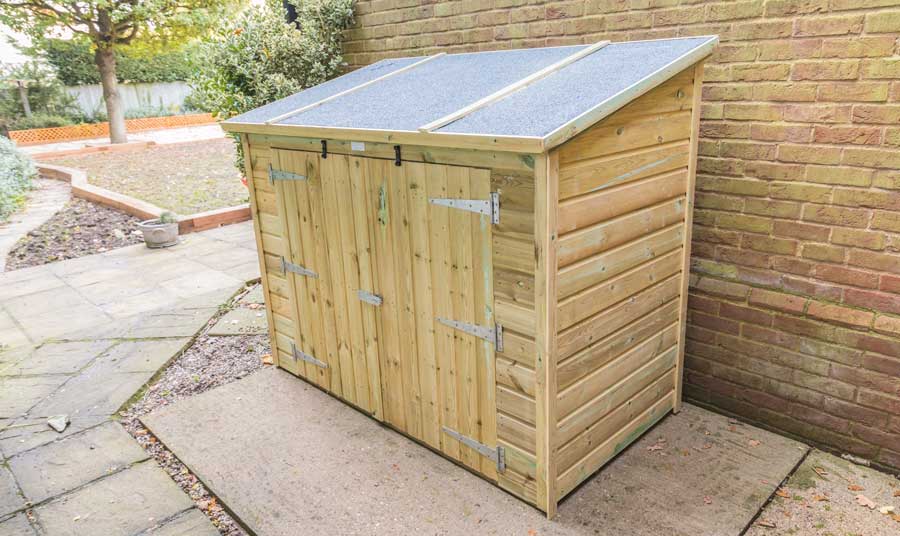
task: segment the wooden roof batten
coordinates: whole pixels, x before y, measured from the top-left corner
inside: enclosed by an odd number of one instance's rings
[[[295,116],[333,100],[371,85],[398,74],[408,71],[447,54],[442,52],[424,58],[421,60],[373,79],[317,101],[280,115],[266,121],[266,125],[276,124],[285,119]]]
[[[506,86],[495,92],[464,107],[418,128],[420,132],[426,133],[434,131],[458,120],[478,110],[496,102],[558,71],[564,67],[605,47],[610,44],[610,40],[600,41],[580,50],[575,53],[532,74],[524,78]]]

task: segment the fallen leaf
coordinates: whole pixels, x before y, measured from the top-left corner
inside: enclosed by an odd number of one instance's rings
[[[887,506],[883,506],[879,508],[878,509],[881,514],[885,515],[889,515],[894,511],[894,507],[889,505]]]
[[[758,520],[756,524],[759,526],[767,528],[776,528],[776,524],[772,522],[767,520]]]
[[[705,504],[709,505],[712,504],[712,498],[709,496],[704,496],[703,500]]]
[[[708,449],[712,448],[713,445],[710,443],[705,443],[702,447],[702,449]]]
[[[900,490],[895,490],[893,493],[893,497],[900,497]]]
[[[875,509],[877,505],[872,501],[868,498],[860,494],[855,497],[856,502],[861,506],[866,507],[870,509]]]
[[[274,360],[272,355],[270,354],[266,354],[262,356],[262,363],[266,365],[270,365],[274,364]]]
[[[654,445],[647,447],[647,450],[653,452],[651,451],[656,451],[661,450],[664,448],[663,445],[655,444],[657,445]]]
[[[814,495],[813,500],[817,502],[820,502],[829,501],[828,497],[824,495]]]
[[[760,445],[762,443],[759,441],[754,439],[750,439],[747,444],[751,447],[756,447]]]
[[[891,513],[889,516],[890,518],[897,522],[900,522],[900,515]]]
[[[791,497],[789,492],[783,488],[780,488],[774,493],[780,497],[785,498],[789,498]]]
[[[538,532],[534,529],[529,529],[528,532],[528,536],[537,536]]]
[[[824,477],[824,476],[828,475],[828,472],[824,469],[820,467],[814,467],[814,471],[820,476]]]
[[[848,490],[851,491],[863,491],[865,488],[861,486],[854,484],[852,484],[848,486]]]

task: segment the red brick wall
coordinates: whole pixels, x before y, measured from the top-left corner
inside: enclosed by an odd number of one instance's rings
[[[706,68],[694,239],[686,382],[687,397],[805,439],[900,469],[900,48],[900,0],[743,0],[727,2],[688,0],[599,0],[552,2],[520,0],[470,0],[435,2],[408,0],[359,0],[357,27],[349,32],[346,53],[351,64],[360,65],[394,56],[582,43],[605,39],[628,40],[716,33],[722,42]]]

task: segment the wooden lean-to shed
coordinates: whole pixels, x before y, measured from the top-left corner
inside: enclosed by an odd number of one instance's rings
[[[224,122],[227,131],[241,133],[274,356],[278,365],[475,472],[552,516],[559,501],[680,403],[692,203],[696,162],[702,63],[718,41],[715,36],[386,59]]]

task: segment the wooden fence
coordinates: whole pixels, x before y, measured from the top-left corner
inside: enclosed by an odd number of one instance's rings
[[[9,132],[10,138],[21,146],[105,137],[109,135],[109,122],[96,123],[13,131]],[[216,122],[210,113],[191,114],[131,119],[126,120],[126,128],[128,132],[134,132],[166,128],[170,128],[212,123]]]

